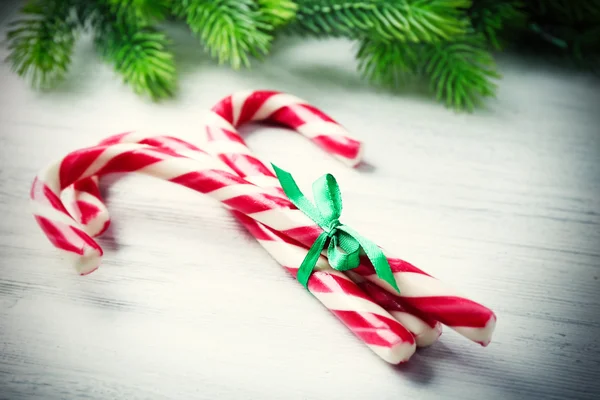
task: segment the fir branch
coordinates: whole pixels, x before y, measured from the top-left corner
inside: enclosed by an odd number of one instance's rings
[[[130,85],[137,94],[146,95],[155,100],[172,96],[176,85],[176,74],[173,56],[167,49],[169,42],[165,34],[151,27],[140,27],[118,23],[114,20],[104,20],[103,29],[99,29],[96,33],[95,42],[105,60],[112,63],[115,69],[122,77],[124,82]]]
[[[146,25],[163,20],[168,14],[171,0],[99,0],[106,3],[112,13],[116,16],[118,21],[132,25]]]
[[[381,41],[391,41],[395,40],[419,42],[429,42],[441,39],[449,39],[455,36],[463,34],[468,25],[463,12],[471,5],[471,0],[364,0],[360,1],[342,0],[298,0],[298,9],[296,21],[290,28],[291,33],[321,37],[347,37],[355,39],[365,37]]]
[[[23,78],[27,79],[34,88],[43,89],[48,89],[64,78],[70,65],[75,39],[76,22],[72,17],[70,4],[66,1],[37,0],[27,4],[21,9],[22,19],[13,22],[7,34],[9,54],[6,60],[11,63],[12,70]]]
[[[472,8],[468,11],[474,31],[484,34],[492,47],[497,50],[502,50],[507,44],[505,37],[509,33],[516,32],[525,28],[527,19],[524,9],[525,5],[520,1],[474,0]]]
[[[486,41],[482,34],[469,34],[458,40],[452,42],[428,44],[423,46],[423,52],[420,59],[425,63],[421,71],[428,79],[430,83],[430,90],[435,94],[438,101],[444,101],[447,106],[472,111],[475,107],[481,105],[483,97],[494,97],[497,85],[491,80],[500,78],[493,57],[487,50]]]
[[[194,34],[199,38],[210,55],[218,60],[219,64],[228,63],[236,70],[243,66],[250,67],[250,56],[259,58],[267,54],[272,40],[271,31],[272,27],[261,20],[257,4],[252,0],[182,0],[177,12],[186,19],[187,23]]]
[[[401,88],[408,78],[419,78],[427,80],[431,91],[439,101],[444,101],[446,106],[461,110],[471,111],[482,102],[483,97],[494,97],[496,85],[491,79],[499,78],[493,57],[486,49],[486,40],[482,35],[472,33],[452,41],[420,44],[395,42],[378,42],[366,39],[362,41],[357,54],[361,74],[374,83],[397,88]]]
[[[273,27],[273,29],[278,28],[292,21],[296,17],[297,4],[290,0],[256,0],[259,7],[259,12],[263,21],[267,24]]]

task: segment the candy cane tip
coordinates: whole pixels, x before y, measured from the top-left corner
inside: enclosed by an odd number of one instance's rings
[[[101,255],[98,251],[94,249],[90,249],[86,254],[82,255],[78,255],[75,260],[74,265],[75,269],[79,275],[83,276],[88,275],[98,269],[101,261]]]
[[[492,336],[495,329],[496,323],[496,318],[494,314],[487,322],[483,327],[479,327],[475,328],[474,327],[456,326],[452,327],[455,331],[459,333],[484,347],[485,347],[491,343]]]
[[[401,364],[407,362],[415,352],[416,346],[414,342],[410,343],[403,343],[395,345],[391,348],[387,347],[371,345],[371,349],[380,357],[385,361],[390,364],[395,365]]]
[[[442,329],[442,324],[438,323],[435,328],[427,330],[420,334],[415,336],[415,340],[417,345],[417,347],[421,348],[425,347],[429,347],[435,343],[439,338],[442,334],[443,330]]]

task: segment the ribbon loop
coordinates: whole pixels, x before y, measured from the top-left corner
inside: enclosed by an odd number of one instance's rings
[[[373,265],[378,277],[390,284],[395,290],[400,291],[390,266],[382,250],[374,243],[339,221],[342,209],[341,191],[335,178],[330,174],[323,175],[313,183],[313,195],[316,206],[307,199],[298,187],[292,175],[272,164],[278,179],[285,193],[293,204],[324,230],[310,248],[297,273],[297,278],[306,288],[318,260],[328,241],[327,258],[332,268],[342,272],[358,267],[360,263],[361,250],[365,253]]]
[[[317,179],[313,184],[313,194],[316,206],[324,219],[328,221],[340,219],[342,208],[341,192],[336,180],[331,174],[327,174]]]

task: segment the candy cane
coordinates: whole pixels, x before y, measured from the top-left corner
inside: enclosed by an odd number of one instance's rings
[[[401,296],[409,306],[450,327],[466,337],[483,345],[488,345],[495,325],[496,317],[491,310],[460,295],[434,278],[408,263],[400,259],[389,256],[388,260],[394,273],[397,283],[401,290]],[[310,246],[322,230],[298,210],[292,209],[288,202],[284,204],[280,200],[274,202],[267,199],[255,196],[251,190],[244,200],[229,201],[229,205],[233,208],[301,243],[305,246]],[[392,292],[394,290],[377,277],[372,267],[364,264],[354,271],[364,276],[370,281]],[[263,207],[259,212],[258,206]]]
[[[401,290],[402,303],[406,303],[412,309],[419,310],[433,320],[438,320],[464,336],[484,346],[488,345],[495,327],[496,317],[491,310],[460,295],[454,290],[444,285],[438,280],[403,260],[390,256],[388,260],[392,266],[397,283]],[[263,186],[278,187],[278,182],[271,171],[257,158],[250,153],[242,138],[233,129],[220,122],[206,126],[207,137],[211,145],[208,150],[238,172],[243,174],[248,181],[259,182]],[[237,113],[220,111],[219,115],[228,122],[232,121],[238,126],[249,120],[258,120],[276,110],[278,103],[274,101],[266,104],[253,98],[261,99],[267,95],[231,95],[212,109],[215,110],[226,110],[236,104],[235,98],[244,99],[254,106],[242,106],[254,110],[257,103],[262,104],[259,109],[264,111],[253,113],[249,112],[241,113],[242,117],[235,117]],[[312,244],[320,232],[319,227],[296,224],[292,221],[284,225],[285,217],[273,221],[284,235],[291,237],[307,246]],[[392,293],[393,289],[386,283],[379,279],[371,267],[365,264],[354,271],[364,276],[370,281]],[[287,98],[279,94],[275,95],[269,92],[267,99]],[[244,115],[258,115],[258,117],[244,117]]]
[[[348,165],[353,166],[360,162],[362,146],[360,142],[349,134],[343,127],[330,117],[305,101],[289,94],[273,91],[241,91],[228,96],[211,109],[236,128],[249,121],[267,121],[279,123],[294,129],[310,139],[327,152]]]
[[[246,211],[261,211],[279,201],[282,205],[290,206],[286,200],[268,194],[229,171],[227,167],[214,158],[201,152],[196,152],[195,159],[187,158],[171,150],[138,144],[116,144],[87,148],[70,153],[62,160],[51,165],[39,173],[32,185],[31,194],[36,220],[54,246],[74,256],[77,270],[83,275],[90,273],[98,267],[103,250],[85,231],[85,227],[72,218],[60,198],[61,191],[79,180],[116,172],[136,172],[160,178],[177,183],[206,194],[231,206],[239,205]],[[373,351],[386,361],[395,364],[407,361],[414,352],[416,345],[413,335],[388,313],[362,293],[350,279],[329,267],[323,257],[320,261],[320,270],[311,277],[308,287],[315,297],[338,318]],[[301,261],[287,257],[284,265],[299,265]],[[258,203],[248,203],[247,193],[251,193]]]
[[[371,298],[376,303],[389,313],[412,333],[415,338],[418,347],[429,346],[435,342],[440,335],[442,328],[439,322],[429,320],[413,310],[408,310],[400,298],[380,288],[361,279],[359,285]],[[290,244],[288,240],[284,240],[271,229],[255,221],[249,223],[246,216],[243,220],[240,213],[233,213],[248,229],[268,252],[273,248],[273,244],[268,242],[278,242],[279,251],[271,255],[295,276],[297,272],[297,267],[300,263],[294,264],[289,262],[290,256],[293,261],[299,252],[297,244]],[[151,136],[147,133],[133,132],[112,136],[102,141],[101,144],[126,143],[136,143],[151,144],[157,147],[185,153],[189,157],[194,158],[195,152],[199,152],[198,156],[202,157],[205,153],[196,146],[172,137],[162,136]],[[94,219],[85,213],[92,207],[81,208],[81,198],[85,198],[88,192],[78,193],[76,189],[70,195],[75,213],[71,213],[76,219],[84,225],[86,232],[95,232]],[[238,169],[257,179],[266,168],[257,158],[255,163],[242,163],[236,164]],[[97,176],[74,183],[70,188],[79,185],[88,187],[98,183]],[[108,222],[108,211],[103,203],[98,203],[97,210],[103,208],[102,212],[94,213],[95,217],[103,214]],[[277,194],[281,196],[285,196],[279,186]],[[240,138],[233,143],[243,143]],[[100,197],[96,197],[96,201],[101,201]],[[99,193],[98,187],[93,190]],[[213,140],[219,136],[212,136]],[[296,267],[289,267],[289,265],[296,265]],[[306,249],[301,250],[306,254]],[[355,276],[354,281],[358,280]]]

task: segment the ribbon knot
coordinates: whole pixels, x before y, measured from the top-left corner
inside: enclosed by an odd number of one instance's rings
[[[361,235],[348,226],[343,224],[339,220],[342,209],[341,193],[336,180],[331,174],[327,174],[316,180],[313,184],[313,194],[315,201],[314,206],[299,189],[292,175],[272,164],[284,192],[294,205],[323,229],[323,231],[314,242],[298,270],[297,278],[306,288],[320,255],[327,244],[327,258],[332,268],[342,272],[358,267],[360,263],[361,251],[365,253],[373,265],[378,276],[392,286],[395,290],[400,291],[390,266],[383,252],[377,245]]]

